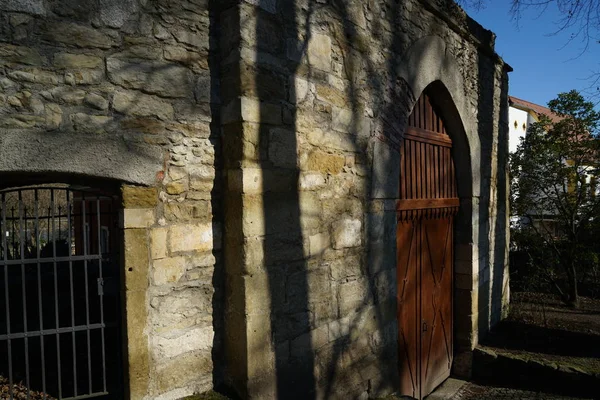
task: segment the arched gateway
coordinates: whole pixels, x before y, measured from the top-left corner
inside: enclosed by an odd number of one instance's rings
[[[397,255],[399,363],[401,394],[421,399],[427,395],[449,376],[453,358],[453,242],[454,218],[459,208],[459,201],[452,155],[452,141],[446,130],[445,123],[425,91],[418,100],[410,116],[401,149],[399,199],[397,203]]]

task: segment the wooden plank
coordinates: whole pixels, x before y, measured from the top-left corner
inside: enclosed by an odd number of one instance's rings
[[[410,174],[410,184],[409,191],[407,191],[407,198],[414,198],[416,195],[415,185],[416,179],[416,157],[415,142],[411,140],[410,143],[410,149],[409,160],[411,173]]]
[[[460,204],[460,200],[457,198],[450,198],[428,199],[401,199],[396,201],[396,211],[409,210],[415,210],[430,209],[452,207],[458,207]]]
[[[429,187],[428,198],[435,198],[435,185],[436,183],[434,177],[435,164],[435,160],[433,151],[433,147],[431,144],[427,144],[428,152],[428,160],[429,158],[428,167],[428,177],[429,181],[428,186]]]
[[[418,140],[423,142],[427,142],[436,145],[440,145],[448,147],[451,147],[452,141],[450,137],[436,132],[408,126],[406,132],[404,136],[413,140]]]
[[[406,198],[406,177],[408,176],[406,158],[406,151],[407,139],[402,141],[403,144],[400,153],[400,174],[399,178],[400,190],[400,198]]]
[[[425,143],[419,143],[420,158],[421,156],[420,163],[420,180],[418,183],[420,187],[420,198],[427,198],[426,191],[426,164]]]
[[[440,153],[440,149],[439,146],[435,146],[434,149],[434,168],[435,186],[435,190],[434,194],[435,198],[440,198],[440,161],[439,157]]]
[[[450,162],[452,173],[451,180],[453,189],[452,194],[454,197],[458,196],[457,189],[456,178],[455,173],[454,162],[453,164],[452,159],[451,157]]]

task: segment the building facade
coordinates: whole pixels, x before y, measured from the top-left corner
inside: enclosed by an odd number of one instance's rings
[[[0,365],[0,375],[56,397],[109,393],[107,398],[172,399],[224,386],[243,398],[373,398],[400,390],[420,399],[449,372],[469,376],[472,350],[484,334],[506,314],[508,303],[508,66],[494,53],[494,35],[469,18],[454,2],[445,0],[368,1],[246,0],[0,0],[0,185],[2,189],[2,228],[11,240],[2,241],[4,307],[11,312],[0,334],[0,344],[12,362]],[[412,315],[414,326],[399,322],[408,311],[400,265],[405,256],[416,250],[418,276],[424,275],[425,246],[447,249],[445,315],[428,320],[421,311]],[[420,358],[424,332],[430,332],[446,356],[435,383],[400,366],[411,358],[397,349],[406,348]],[[415,248],[402,235],[400,227],[450,217],[443,247],[423,229]],[[114,325],[79,318],[77,308],[95,295],[112,302]],[[402,180],[414,171],[415,188],[435,188],[408,196]],[[45,290],[43,274],[30,276],[47,265],[54,279]],[[407,347],[401,336],[408,331],[417,339]],[[48,312],[42,298],[57,300]],[[422,147],[406,147],[410,135]],[[113,268],[110,283],[101,266]],[[440,190],[445,178],[454,192]],[[56,322],[47,322],[44,313],[56,314]],[[114,228],[110,228],[106,213],[114,214]],[[13,265],[24,270],[11,278]],[[102,382],[113,371],[115,382]],[[107,330],[102,340],[93,337]]]

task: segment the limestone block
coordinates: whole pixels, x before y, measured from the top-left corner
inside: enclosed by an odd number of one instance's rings
[[[154,187],[149,187],[126,185],[121,186],[121,193],[123,201],[123,208],[151,208],[157,205],[158,200],[157,193],[157,189]]]
[[[209,70],[208,59],[208,55],[204,52],[193,51],[189,51],[183,47],[177,46],[164,46],[164,57],[166,60],[179,62],[189,66],[196,72],[201,72],[198,70]]]
[[[210,43],[210,39],[207,31],[205,32],[193,32],[189,30],[182,28],[176,28],[172,30],[172,34],[178,42],[186,44],[200,49],[205,51],[209,49]]]
[[[301,190],[314,190],[320,188],[324,186],[326,182],[326,176],[322,174],[309,172],[301,172],[299,180],[299,186]]]
[[[175,182],[170,182],[165,186],[165,190],[167,194],[174,195],[178,195],[183,193],[187,190],[187,186],[185,182],[181,181],[173,181]]]
[[[58,129],[62,123],[62,119],[63,113],[61,107],[56,104],[52,103],[48,103],[44,105],[45,118],[45,122],[47,129],[51,130]]]
[[[213,79],[209,71],[203,71],[197,73],[194,88],[194,95],[196,102],[202,102],[219,103],[219,90],[213,87]]]
[[[126,320],[128,344],[127,351],[130,398],[135,399],[139,399],[145,397],[148,390],[150,363],[150,359],[148,349],[148,340],[145,331],[147,324],[147,316],[146,293],[145,289],[138,291],[128,291],[126,294]]]
[[[67,53],[63,52],[61,53],[57,53],[54,57],[54,66],[59,69],[76,69],[95,68],[102,67],[104,61],[100,57],[81,54]]]
[[[310,256],[316,256],[321,254],[325,250],[331,246],[331,241],[330,237],[328,233],[318,233],[309,237],[309,252]]]
[[[186,68],[172,63],[156,62],[145,62],[121,59],[114,57],[109,57],[106,62],[108,77],[111,82],[129,89],[140,89],[147,93],[155,94],[165,97],[189,97],[192,93],[191,72]]]
[[[330,36],[318,33],[312,32],[309,41],[307,55],[309,66],[325,71],[331,71],[331,50],[332,44]]]
[[[164,210],[164,216],[169,221],[176,221],[181,222],[190,221],[195,219],[210,220],[212,213],[211,204],[209,200],[197,200],[199,201],[182,202],[184,203],[174,202],[166,203]]]
[[[225,123],[229,122],[240,121],[280,125],[282,121],[282,110],[280,105],[263,102],[253,98],[243,97],[239,99],[239,104],[235,102],[227,106],[224,112],[224,121]]]
[[[208,223],[204,224],[184,224],[171,226],[169,229],[169,240],[171,252],[194,251],[208,251],[213,249],[213,231],[212,224]]]
[[[93,93],[88,93],[85,97],[84,99],[85,103],[99,110],[103,111],[108,109],[109,104],[107,100],[103,97],[97,94]]]
[[[246,236],[261,236],[265,234],[265,219],[262,196],[258,195],[244,195],[243,198],[242,225],[243,234]]]
[[[347,97],[345,93],[329,85],[317,84],[316,87],[316,96],[318,100],[324,101],[334,106],[342,108],[348,108],[349,102]]]
[[[340,315],[347,315],[361,307],[369,297],[369,290],[366,280],[359,279],[361,280],[354,280],[340,284],[338,287],[338,291],[339,311]]]
[[[276,300],[277,294],[281,294],[285,292],[284,277],[282,273],[270,273],[268,276],[264,271],[243,277],[243,282],[244,290],[246,294],[245,307],[244,311],[246,315],[267,314],[270,312],[272,305]],[[269,295],[265,296],[264,293],[274,293],[274,296]],[[274,303],[272,307],[277,307]]]
[[[355,121],[355,117],[351,110],[342,108],[333,107],[332,112],[332,129],[341,132],[350,132],[353,124]],[[353,146],[356,147],[356,145]]]
[[[333,223],[333,248],[338,249],[361,246],[362,241],[362,224],[361,220],[355,219],[349,219],[345,218]]]
[[[43,35],[46,40],[50,42],[56,42],[71,46],[86,48],[95,48],[108,49],[118,44],[117,35],[109,33],[83,25],[62,21],[59,23],[50,23]]]
[[[310,152],[308,157],[306,166],[308,170],[313,171],[319,171],[326,174],[337,174],[341,172],[343,168],[345,163],[345,157],[327,153],[317,150]]]
[[[345,317],[331,321],[328,325],[328,338],[331,343],[341,338],[347,337],[350,333],[350,329],[351,321],[349,316],[345,316]]]
[[[178,282],[185,272],[187,265],[184,257],[173,257],[171,258],[166,258],[155,260],[153,264],[153,280],[155,285],[161,285]]]
[[[385,143],[379,140],[375,140],[373,150],[373,160],[372,175],[373,179],[372,186],[372,198],[379,199],[394,199],[398,198],[399,189],[398,178],[400,175],[400,153],[391,148]]]
[[[274,166],[288,168],[297,168],[297,163],[298,155],[297,157],[296,132],[277,128],[270,130],[269,148],[268,153],[269,159],[273,164]]]
[[[97,84],[101,83],[104,79],[104,69],[82,69],[80,70],[73,70],[69,72],[65,73],[64,78],[65,83],[71,85],[86,85]]]
[[[5,63],[8,62],[30,65],[40,65],[43,63],[44,59],[39,53],[37,49],[23,46],[18,46],[2,43],[0,46],[0,60]],[[14,1],[18,3],[27,3],[23,1]],[[2,7],[2,1],[0,0],[0,7]]]
[[[290,78],[291,82],[291,86],[293,90],[290,94],[290,101],[294,104],[300,104],[306,100],[310,89],[311,85],[308,80],[304,79],[304,78],[294,75]]]
[[[145,229],[128,229],[124,231],[124,242],[125,282],[125,287],[127,291],[135,290],[144,291],[148,288],[148,268],[149,266],[147,238]]]
[[[165,359],[179,356],[185,353],[201,350],[211,350],[214,337],[214,331],[212,326],[207,326],[203,327],[199,327],[187,330],[182,333],[172,333],[167,336],[155,336],[152,341],[155,352],[159,359]]]
[[[21,12],[30,14],[43,16],[46,15],[46,8],[44,0],[0,0],[0,10],[8,11]]]
[[[174,110],[171,104],[156,97],[134,92],[117,91],[114,96],[113,101],[113,107],[116,111],[127,115],[140,116],[155,116],[163,120],[173,119],[174,115]]]
[[[325,131],[318,128],[308,130],[307,138],[308,142],[314,146],[324,149],[333,149],[347,151],[357,151],[358,146],[351,135],[333,131]]]
[[[322,208],[320,200],[314,192],[300,192],[299,199],[300,217],[300,221],[302,229],[312,229],[317,228],[321,224],[322,214]]]
[[[186,353],[177,357],[159,364],[156,369],[154,383],[159,393],[170,391],[174,388],[178,388],[187,385],[196,385],[198,382],[198,377],[210,375],[213,369],[212,355],[210,351],[196,351],[198,352]],[[160,396],[151,396],[157,400]]]
[[[122,210],[123,220],[123,227],[127,229],[128,228],[145,228],[150,226],[154,224],[155,218],[154,209],[143,209],[126,209]]]
[[[161,334],[178,330],[185,329],[200,325],[212,325],[212,300],[214,289],[212,284],[197,284],[192,287],[181,288],[166,295],[152,298],[150,302],[151,308],[151,313],[154,323],[154,331]]]
[[[326,199],[322,200],[323,210],[323,218],[328,221],[338,220],[341,215],[345,215],[349,217],[360,218],[363,213],[363,205],[360,200],[353,198],[334,198],[332,199]]]
[[[75,131],[86,132],[101,132],[108,129],[111,122],[112,122],[113,118],[109,116],[93,115],[82,113],[76,113],[69,116]]]
[[[28,68],[27,70],[23,70],[13,71],[8,74],[8,77],[14,80],[19,81],[23,81],[32,83],[49,84],[57,84],[62,82],[62,77],[54,73],[45,71],[35,68]]]
[[[127,47],[123,49],[124,50],[112,56],[124,59],[135,59],[156,60],[160,59],[163,53],[161,49],[154,46],[154,43],[150,42],[148,46],[144,44],[146,39],[137,38],[129,36],[125,36],[125,40]]]
[[[99,18],[104,24],[112,28],[121,28],[126,21],[137,13],[139,9],[138,1],[134,0],[99,0]]]
[[[335,281],[341,281],[350,278],[355,278],[363,274],[362,264],[359,256],[351,254],[341,258],[334,260],[330,263],[330,270],[331,278]]]
[[[234,192],[238,192],[250,194],[258,194],[262,193],[263,187],[263,178],[262,170],[258,168],[246,168],[243,170],[237,169],[228,171],[227,176],[227,186],[229,191]]]
[[[328,331],[327,325],[323,325],[295,338],[290,342],[291,357],[295,359],[301,359],[312,355],[314,351],[319,349],[329,342]]]
[[[168,228],[155,228],[150,230],[151,248],[151,256],[153,260],[165,258],[168,254],[167,237]]]
[[[348,13],[350,21],[359,27],[363,29],[367,29],[365,14],[363,8],[363,3],[359,2],[351,2],[348,6]]]

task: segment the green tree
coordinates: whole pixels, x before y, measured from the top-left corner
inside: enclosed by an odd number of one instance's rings
[[[544,258],[532,257],[534,263],[543,264],[538,266],[566,303],[576,307],[578,303],[578,270],[590,263],[583,260],[595,259],[596,246],[588,233],[596,227],[600,215],[600,198],[597,194],[597,178],[600,173],[600,156],[597,137],[600,115],[594,108],[594,104],[585,100],[581,94],[574,90],[567,93],[562,93],[547,105],[558,118],[551,119],[547,116],[541,116],[540,122],[532,124],[511,158],[512,186],[512,213],[526,222],[515,232],[516,244],[526,248],[526,243],[536,242],[544,244],[549,253],[544,253]],[[550,252],[552,261],[547,260]]]

